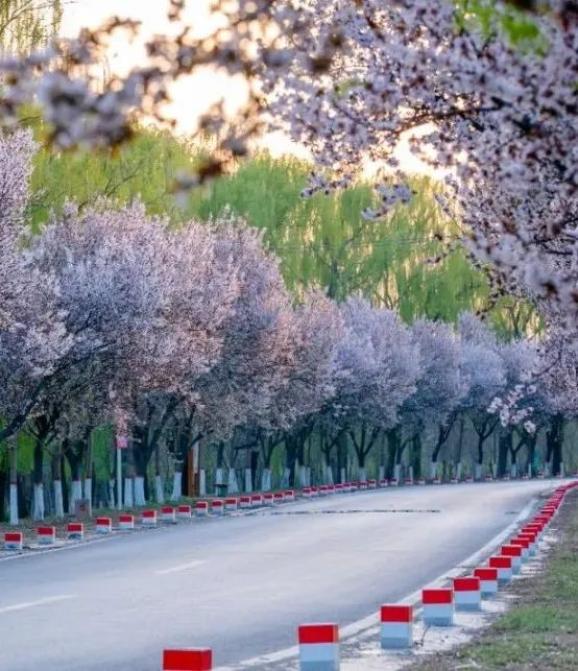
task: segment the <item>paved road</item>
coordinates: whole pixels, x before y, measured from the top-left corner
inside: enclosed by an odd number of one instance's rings
[[[221,520],[208,520],[109,540],[72,549],[0,562],[0,667],[1,671],[159,671],[161,649],[173,646],[210,646],[215,650],[216,664],[231,664],[256,655],[293,645],[296,626],[302,622],[326,620],[348,623],[373,613],[381,602],[400,599],[444,573],[491,540],[539,493],[553,486],[548,482],[509,483],[405,488],[365,492],[287,505],[277,510]]]

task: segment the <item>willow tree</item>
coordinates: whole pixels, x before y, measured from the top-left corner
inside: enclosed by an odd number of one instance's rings
[[[6,53],[28,53],[47,43],[57,32],[62,18],[62,0],[1,0],[0,5],[0,51]]]

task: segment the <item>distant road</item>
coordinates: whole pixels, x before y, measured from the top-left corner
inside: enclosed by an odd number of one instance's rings
[[[346,624],[373,613],[381,602],[400,599],[443,573],[480,548],[507,526],[535,495],[552,488],[552,483],[542,481],[415,487],[363,492],[292,504],[250,516],[212,520],[126,536],[72,549],[0,562],[0,670],[9,671],[159,671],[161,651],[170,646],[206,646],[214,648],[216,665],[233,665],[241,660],[294,645],[296,626],[302,622],[331,620]]]

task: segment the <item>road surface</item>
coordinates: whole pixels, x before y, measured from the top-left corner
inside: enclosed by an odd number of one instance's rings
[[[452,568],[480,548],[511,523],[532,498],[554,486],[551,482],[515,482],[414,487],[363,492],[289,504],[276,510],[217,520],[205,520],[150,532],[137,532],[74,548],[0,562],[0,670],[9,671],[159,671],[162,648],[177,646],[212,646],[216,665],[231,665],[251,657],[294,645],[296,625],[310,621],[335,621],[344,625],[374,613],[382,602],[399,600]]]

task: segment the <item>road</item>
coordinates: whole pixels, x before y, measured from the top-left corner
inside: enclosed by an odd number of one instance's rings
[[[363,492],[289,504],[276,510],[218,520],[205,520],[150,532],[137,532],[74,548],[0,562],[0,670],[5,671],[159,671],[162,648],[177,646],[212,646],[217,665],[232,665],[246,658],[294,645],[296,625],[309,621],[335,621],[345,625],[375,612],[380,603],[400,599],[457,565],[509,525],[534,496],[554,486],[544,481],[415,487]]]

